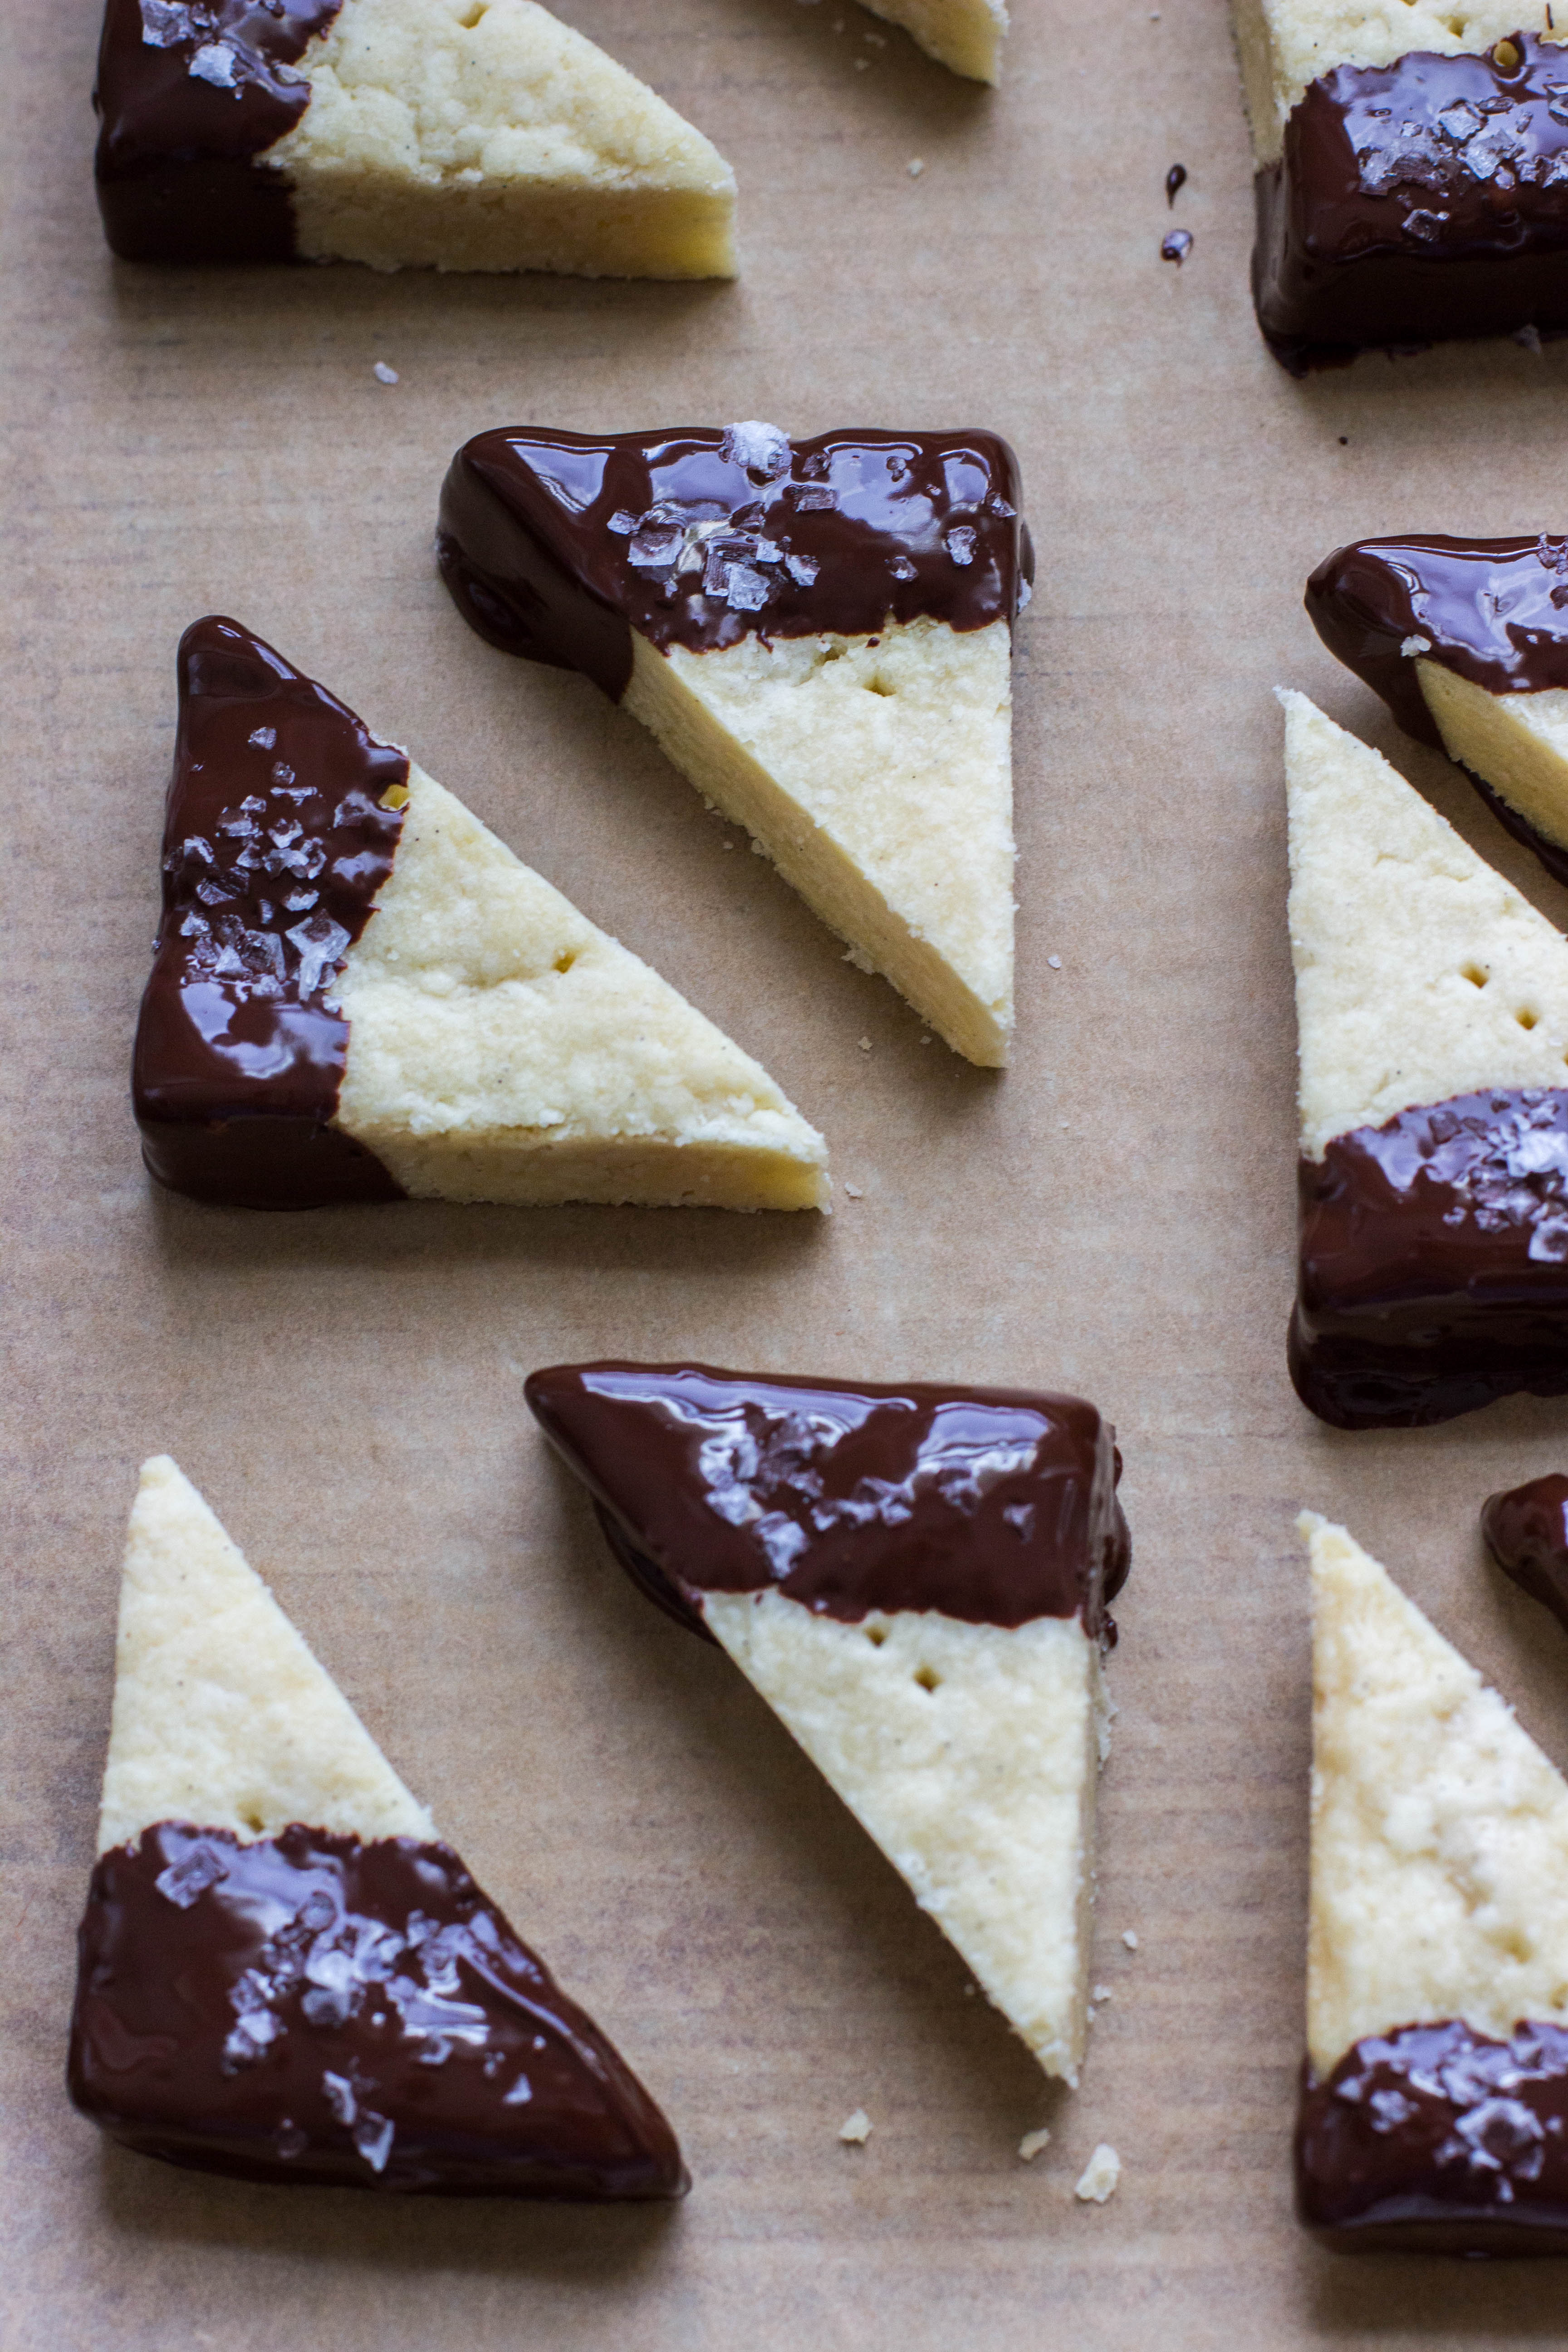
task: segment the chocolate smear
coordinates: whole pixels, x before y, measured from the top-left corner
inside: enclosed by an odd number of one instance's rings
[[[1550,1474],[1512,1489],[1489,1496],[1481,1512],[1481,1532],[1499,1568],[1528,1595],[1546,1607],[1568,1631],[1568,1475]]]

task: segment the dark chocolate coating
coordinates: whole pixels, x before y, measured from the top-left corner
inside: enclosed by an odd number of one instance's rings
[[[1290,1374],[1302,1402],[1325,1421],[1345,1429],[1429,1425],[1519,1391],[1548,1396],[1568,1391],[1568,1089],[1498,1089],[1404,1110],[1378,1129],[1364,1128],[1330,1140],[1322,1161],[1300,1160],[1299,1289],[1288,1345]]]
[[[780,1591],[815,1612],[854,1622],[875,1612],[938,1611],[959,1621],[1013,1628],[1039,1617],[1080,1618],[1092,1637],[1115,1638],[1105,1607],[1125,1582],[1131,1558],[1129,1532],[1115,1491],[1121,1466],[1110,1428],[1086,1401],[1040,1392],[737,1374],[701,1367],[604,1363],[541,1369],[528,1377],[524,1396],[548,1437],[590,1489],[617,1558],[647,1592],[683,1622],[700,1622],[704,1593]]]
[[[132,1093],[147,1167],[161,1182],[201,1200],[262,1208],[402,1198],[400,1188],[373,1154],[331,1126],[346,1061],[348,1023],[324,1001],[349,948],[362,934],[392,868],[404,818],[384,797],[408,778],[407,755],[374,739],[353,712],[236,622],[211,615],[185,631],[178,654],[179,721],[164,837],[163,915],[138,1027]]]
[[[1543,1604],[1568,1631],[1568,1475],[1550,1474],[1518,1487],[1492,1495],[1482,1507],[1482,1534],[1499,1568],[1530,1596]]]
[[[592,2020],[566,1998],[447,1845],[405,1838],[365,1842],[294,1824],[275,1838],[242,1844],[227,1832],[165,1822],[98,1860],[79,1935],[79,1975],[68,2067],[72,2102],[121,2144],[176,2164],[275,2183],[323,2184],[410,2193],[623,2200],[680,2196],[689,2181],[667,2120]]]
[[[1568,49],[1519,32],[1489,52],[1449,57],[1414,50],[1386,68],[1340,66],[1310,84],[1286,123],[1282,160],[1258,173],[1253,291],[1259,325],[1275,355],[1294,373],[1350,361],[1361,348],[1405,348],[1457,337],[1568,330]]]
[[[1415,658],[1429,658],[1494,694],[1529,693],[1568,687],[1568,538],[1465,541],[1438,536],[1369,541],[1339,549],[1316,568],[1307,585],[1306,610],[1328,648],[1378,694],[1407,733],[1440,748],[1442,740],[1415,676]],[[1552,842],[1479,775],[1467,770],[1473,785],[1505,828],[1535,854],[1555,878],[1568,885],[1568,846]],[[1412,636],[1426,638],[1430,651],[1415,656],[1401,650]]]
[[[107,0],[94,100],[100,122],[94,175],[108,242],[121,259],[184,263],[285,262],[297,257],[290,189],[284,173],[256,160],[294,128],[310,101],[309,84],[294,68],[312,37],[327,31],[342,0]]]
[[[1303,2073],[1295,2137],[1297,2218],[1321,2242],[1340,2252],[1405,2252],[1477,2255],[1568,2253],[1568,2030],[1552,2023],[1521,2023],[1504,2042],[1453,2021],[1408,2026],[1356,2043],[1321,2084],[1308,2064]]]
[[[712,651],[754,633],[767,639],[834,633],[855,636],[925,615],[968,632],[1015,615],[1033,568],[1016,457],[993,433],[901,433],[844,429],[795,443],[731,426],[600,436],[525,428],[485,433],[455,456],[441,495],[437,545],[441,572],[460,611],[480,635],[504,651],[583,671],[616,699],[631,678],[633,631],[658,646]]]

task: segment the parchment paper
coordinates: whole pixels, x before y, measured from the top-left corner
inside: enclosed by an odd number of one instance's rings
[[[1298,1507],[1342,1516],[1568,1760],[1568,1643],[1481,1561],[1475,1514],[1489,1489],[1568,1464],[1568,1403],[1513,1402],[1424,1434],[1334,1436],[1294,1402],[1281,1346],[1292,1281],[1293,1062],[1277,680],[1301,685],[1382,748],[1556,920],[1563,895],[1318,646],[1299,607],[1306,571],[1337,541],[1373,531],[1561,530],[1566,347],[1471,346],[1291,383],[1258,341],[1246,294],[1251,168],[1222,0],[1094,9],[1019,0],[1000,93],[961,85],[847,0],[561,0],[562,12],[658,87],[733,159],[742,185],[745,275],[733,288],[131,269],[109,260],[89,184],[96,0],[13,0],[5,12],[4,776],[7,1582],[0,1625],[0,2333],[4,2352],[96,2348],[852,2352],[1505,2344],[1568,2333],[1562,2268],[1332,2260],[1294,2231],[1287,2153],[1302,2004],[1308,1647]],[[198,1482],[474,1870],[640,2068],[680,2131],[697,2186],[675,2213],[428,2204],[224,2185],[110,2151],[64,2102],[61,2063],[110,1701],[118,1559],[138,1460],[165,1447]],[[833,1219],[415,1207],[278,1218],[200,1209],[149,1189],[127,1108],[128,1047],[153,921],[178,631],[205,610],[231,611],[330,684],[763,1060],[832,1141],[840,1189]],[[1110,1987],[1078,2095],[1054,2095],[895,1878],[730,1666],[665,1622],[623,1581],[521,1409],[520,1379],[534,1363],[607,1352],[773,1369],[1056,1384],[1089,1393],[1120,1425],[1136,1555],[1110,1679],[1120,1709],[1103,1793],[1098,1979]],[[463,437],[507,422],[618,428],[762,416],[806,433],[846,423],[995,425],[1020,449],[1041,571],[1019,642],[1020,1031],[1010,1074],[979,1074],[934,1044],[587,683],[490,653],[458,620],[429,560],[438,480]],[[1126,2168],[1108,2206],[1079,2206],[1072,2184],[1101,2138]],[[1172,218],[1196,237],[1180,270],[1158,255]],[[864,2149],[836,2137],[858,2105],[875,2124]],[[1015,2147],[1042,2120],[1054,2138],[1031,2166]]]

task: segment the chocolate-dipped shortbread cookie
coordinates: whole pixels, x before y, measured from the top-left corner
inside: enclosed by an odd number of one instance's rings
[[[1304,1514],[1313,1586],[1313,1734],[1307,2055],[1296,2135],[1296,2197],[1301,2222],[1335,2249],[1494,2254],[1568,2252],[1568,1786],[1501,1700],[1343,1528]]]
[[[1557,1472],[1489,1496],[1481,1514],[1482,1535],[1498,1566],[1521,1589],[1549,1610],[1568,1632],[1568,1475]]]
[[[479,435],[454,458],[441,499],[438,550],[448,588],[472,626],[504,651],[581,669],[651,729],[672,761],[754,840],[867,970],[879,970],[955,1049],[980,1065],[1005,1063],[1013,1023],[1012,626],[1033,570],[1015,458],[991,434],[838,431],[793,443],[774,426],[754,423],[601,437],[523,428]]]
[[[930,56],[961,75],[994,85],[1000,79],[1003,47],[1009,22],[1006,0],[864,0],[872,13],[904,28]]]
[[[1085,2048],[1096,1781],[1108,1738],[1100,1661],[1115,1633],[1106,1607],[1128,1575],[1131,1544],[1115,1490],[1121,1468],[1111,1432],[1092,1405],[1069,1396],[910,1383],[893,1387],[608,1362],[536,1370],[525,1393],[545,1433],[589,1488],[610,1547],[638,1585],[668,1612],[722,1644],[907,1882],[1047,2072],[1075,2083]]]
[[[95,173],[109,244],[123,259],[168,262],[355,261],[374,267],[677,278],[733,276],[734,174],[709,142],[640,81],[531,0],[108,0],[95,97],[100,125]]]
[[[73,2103],[118,2142],[166,2161],[257,2179],[436,2194],[615,2200],[678,2197],[687,2179],[669,2125],[603,2033],[560,1990],[434,1827],[205,1503],[167,1456],[146,1463],[130,1524],[121,1590],[113,1710],[94,1874],[82,1922],[68,2081]]]
[[[1277,357],[1294,373],[1349,360],[1362,348],[1401,348],[1449,338],[1568,329],[1568,31],[1554,28],[1552,7],[1510,0],[1468,0],[1456,11],[1428,0],[1368,8],[1358,0],[1232,0],[1257,163],[1253,292],[1259,325]]]
[[[1328,647],[1377,692],[1409,734],[1442,748],[1468,771],[1483,798],[1507,829],[1533,851],[1557,880],[1568,883],[1568,537],[1478,541],[1426,536],[1365,541],[1337,550],[1310,575],[1306,608]]]
[[[1568,1391],[1568,943],[1382,759],[1294,693],[1284,700],[1291,873],[1289,919],[1300,1029],[1300,1286],[1289,1337],[1289,1370],[1304,1403],[1338,1427],[1410,1426],[1444,1420],[1518,1390],[1546,1395]]]
[[[763,1070],[637,958],[601,931],[400,751],[379,740],[336,698],[235,622],[211,616],[188,629],[179,650],[180,718],[163,848],[163,912],[136,1039],[133,1095],[148,1169],[167,1186],[206,1201],[270,1208],[418,1197],[531,1205],[586,1202],[760,1209],[822,1206],[826,1195],[826,1148]]]

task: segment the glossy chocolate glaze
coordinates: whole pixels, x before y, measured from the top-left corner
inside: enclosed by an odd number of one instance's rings
[[[1568,1631],[1568,1475],[1550,1474],[1518,1487],[1492,1495],[1482,1507],[1482,1534],[1499,1568],[1528,1594],[1550,1610]]]
[[[854,636],[926,615],[968,632],[1016,615],[1034,571],[1015,455],[994,434],[843,430],[793,443],[773,426],[753,425],[603,436],[521,428],[481,434],[457,453],[442,489],[437,543],[441,570],[458,607],[481,636],[506,652],[582,670],[616,699],[630,681],[634,630],[658,646],[712,651],[755,634],[767,639],[833,633]]]
[[[68,2079],[73,2103],[118,2142],[177,2164],[273,2182],[325,2184],[413,2193],[614,2200],[678,2197],[689,2184],[667,2120],[592,2021],[566,1998],[447,1845],[402,1838],[367,1842],[295,1825],[275,1838],[242,1844],[226,1832],[164,1822],[98,1860],[82,1925]]]
[[[1286,123],[1282,161],[1258,173],[1253,291],[1259,324],[1276,356],[1294,373],[1350,360],[1361,348],[1402,348],[1454,337],[1568,329],[1568,49],[1519,32],[1481,56],[1411,52],[1386,68],[1339,67],[1311,83]]]
[[[331,26],[342,0],[107,0],[94,101],[100,123],[94,173],[109,245],[123,259],[183,263],[287,261],[296,257],[291,196],[284,174],[256,161],[294,127],[310,101],[309,85],[296,68],[310,39]]]
[[[1495,694],[1527,693],[1568,687],[1568,538],[1538,537],[1472,541],[1432,535],[1364,541],[1339,549],[1316,568],[1308,583],[1305,608],[1328,648],[1379,694],[1405,731],[1441,749],[1441,734],[1427,707],[1415,670],[1416,658],[1429,659]],[[1505,828],[1536,855],[1555,877],[1568,885],[1568,849],[1547,839],[1482,778],[1467,770],[1475,787]]]
[[[1568,538],[1464,541],[1434,535],[1364,541],[1339,549],[1316,568],[1307,586],[1305,607],[1329,649],[1378,693],[1407,733],[1442,749],[1442,737],[1421,690],[1415,662],[1427,657],[1495,694],[1529,693],[1568,686]],[[1547,838],[1483,778],[1467,768],[1469,781],[1500,824],[1534,854],[1555,878],[1568,886],[1568,848]]]
[[[1130,1535],[1115,1491],[1121,1467],[1111,1430],[1084,1400],[1045,1393],[911,1383],[892,1385],[740,1374],[700,1367],[602,1363],[538,1370],[525,1382],[526,1399],[548,1437],[590,1489],[614,1551],[646,1592],[684,1622],[700,1622],[704,1594],[778,1590],[814,1612],[853,1622],[879,1611],[937,1611],[963,1622],[1015,1627],[1039,1617],[1080,1617],[1091,1636],[1115,1639],[1106,1610],[1130,1571]]]
[[[1453,2021],[1405,2027],[1355,2044],[1322,2083],[1304,2069],[1295,2137],[1296,2210],[1303,2225],[1339,2252],[1403,2251],[1480,2255],[1568,2252],[1568,2029],[1550,2023],[1521,2023],[1505,2042]]]
[[[399,1187],[371,1152],[331,1127],[345,1066],[348,1024],[326,1001],[348,949],[362,934],[392,867],[404,819],[395,803],[408,775],[407,755],[375,740],[353,713],[237,623],[212,615],[186,630],[178,653],[179,721],[164,837],[163,915],[136,1037],[132,1095],[147,1166],[159,1181],[198,1199],[255,1207],[300,1207],[402,1197]]]
[[[1378,1129],[1364,1128],[1331,1140],[1322,1160],[1299,1163],[1300,1240],[1298,1298],[1288,1343],[1290,1374],[1304,1404],[1337,1427],[1415,1426],[1443,1421],[1518,1391],[1550,1396],[1568,1391],[1568,1089],[1500,1089],[1405,1110]]]

